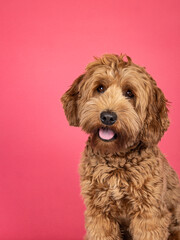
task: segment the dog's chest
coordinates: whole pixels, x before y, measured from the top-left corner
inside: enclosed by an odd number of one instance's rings
[[[143,203],[149,199],[148,195],[149,193],[149,181],[154,181],[154,184],[158,183],[158,161],[154,161],[151,155],[146,152],[140,155],[138,152],[131,155],[129,154],[127,158],[119,156],[101,157],[103,156],[92,155],[85,152],[81,160],[80,170],[81,180],[81,191],[85,201],[86,205],[89,204],[95,206],[95,208],[100,209],[105,212],[108,212],[114,216],[120,215],[124,216],[128,214],[130,216],[132,212],[137,210],[139,205]],[[156,178],[152,177],[156,175]]]
[[[97,207],[104,209],[104,211],[111,212],[111,214],[121,211],[121,214],[123,214],[125,208],[126,210],[127,208],[128,200],[128,191],[129,185],[128,181],[128,176],[125,172],[124,169],[115,169],[106,165],[97,165],[92,177],[92,186],[94,186],[94,193],[93,197],[94,203]]]
[[[114,217],[117,213],[122,215],[126,215],[126,211],[128,211],[129,205],[129,194],[128,196],[130,186],[129,181],[130,183],[130,176],[127,170],[127,162],[124,158],[118,159],[117,164],[108,163],[107,159],[101,159],[93,158],[89,159],[84,159],[84,160],[80,168],[80,173],[82,177],[82,193],[86,199],[87,194],[91,197],[91,201],[94,206],[101,209],[105,212],[110,212]]]

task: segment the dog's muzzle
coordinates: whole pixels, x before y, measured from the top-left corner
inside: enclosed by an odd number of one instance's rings
[[[113,125],[116,121],[117,120],[117,116],[116,113],[109,111],[102,111],[100,115],[100,119],[104,126],[105,125],[107,126],[103,127],[100,128],[98,133],[101,140],[106,141],[111,141],[115,139],[117,135],[116,134],[113,130],[108,128],[108,126],[109,126]]]

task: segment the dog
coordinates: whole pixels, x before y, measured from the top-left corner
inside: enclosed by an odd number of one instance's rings
[[[81,127],[89,136],[86,146],[81,159],[80,170],[81,191],[86,207],[85,216],[86,240],[173,240],[180,240],[180,186],[178,176],[170,166],[157,145],[160,140],[169,126],[168,111],[168,102],[163,93],[157,86],[156,82],[144,68],[137,65],[132,62],[131,58],[125,55],[106,54],[99,58],[95,58],[95,60],[87,65],[85,73],[79,76],[61,98],[66,117],[70,125]]]

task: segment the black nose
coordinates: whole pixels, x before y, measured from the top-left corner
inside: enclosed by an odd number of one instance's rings
[[[102,123],[106,125],[112,125],[116,122],[117,118],[117,117],[116,113],[107,111],[105,112],[106,111],[102,112],[101,111],[100,118]]]

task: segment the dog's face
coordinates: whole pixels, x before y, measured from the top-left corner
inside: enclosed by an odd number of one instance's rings
[[[92,146],[97,149],[106,152],[116,152],[125,151],[141,141],[146,145],[150,145],[157,144],[160,139],[169,126],[169,122],[167,114],[168,111],[166,105],[167,101],[164,96],[161,90],[157,87],[156,83],[152,78],[145,70],[145,69],[134,64],[128,56],[127,62],[123,60],[123,56],[111,55],[105,55],[101,58],[97,59],[88,65],[85,73],[75,80],[70,89],[62,97],[62,101],[66,116],[70,124],[74,126],[80,126],[86,132],[91,135]]]

